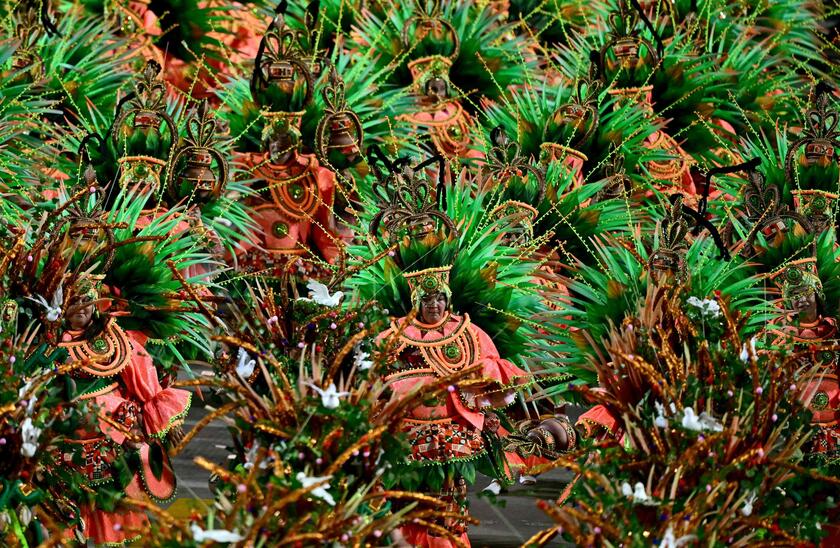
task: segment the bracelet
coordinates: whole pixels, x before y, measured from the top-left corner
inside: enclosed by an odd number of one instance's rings
[[[565,431],[567,435],[567,447],[565,451],[570,451],[574,450],[577,446],[577,433],[570,421],[561,419],[558,420]]]
[[[541,440],[544,447],[546,449],[553,451],[556,445],[556,442],[553,435],[546,428],[542,427],[538,427],[532,430]]]

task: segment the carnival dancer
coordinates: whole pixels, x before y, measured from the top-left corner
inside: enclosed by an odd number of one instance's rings
[[[82,475],[91,490],[120,489],[118,461],[123,456],[133,472],[124,490],[127,496],[142,499],[147,495],[156,502],[164,502],[175,495],[175,478],[167,456],[161,445],[163,439],[176,444],[183,434],[180,425],[189,410],[191,394],[184,390],[161,387],[153,361],[145,348],[146,336],[142,333],[123,330],[113,317],[99,310],[101,277],[83,273],[73,285],[67,298],[66,327],[57,345],[68,353],[68,362],[81,365],[70,373],[76,388],[75,403],[90,410],[89,422],[76,431],[76,439],[67,440],[60,449],[60,460]],[[117,545],[137,540],[150,525],[144,513],[124,508],[105,510],[93,502],[78,503],[81,533],[96,544]]]
[[[473,478],[478,468],[494,478],[504,474],[505,463],[498,437],[499,419],[492,411],[511,404],[516,396],[516,389],[527,381],[528,373],[500,357],[489,335],[471,322],[468,315],[458,316],[449,311],[452,294],[449,284],[450,266],[445,266],[404,274],[411,289],[412,306],[416,314],[394,320],[389,328],[378,337],[383,344],[396,344],[396,361],[392,363],[387,377],[394,400],[407,397],[420,387],[475,365],[481,366],[471,382],[450,387],[444,395],[414,407],[404,422],[404,430],[411,445],[411,454],[406,465],[406,478],[419,477],[418,485],[402,486],[429,492],[447,502],[450,511],[467,517],[466,499],[468,478]],[[440,532],[448,531],[468,546],[467,525],[463,519],[449,518],[432,529],[412,524],[404,525],[400,534],[413,546],[443,548],[455,544]]]
[[[816,272],[816,258],[792,261],[781,273],[783,297],[790,313],[783,317],[784,324],[770,331],[777,336],[776,344],[792,343],[803,355],[800,359],[804,365],[813,366],[819,369],[814,378],[803,391],[803,402],[812,410],[814,423],[820,428],[811,445],[811,451],[821,458],[829,460],[835,458],[840,452],[840,387],[838,383],[836,352],[829,349],[832,341],[837,337],[836,319],[826,315],[821,281]]]

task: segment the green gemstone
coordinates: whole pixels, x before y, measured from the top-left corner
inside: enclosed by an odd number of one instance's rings
[[[788,281],[793,282],[797,282],[801,281],[803,277],[803,273],[799,269],[793,268],[789,268],[786,273],[786,277]]]
[[[272,225],[272,232],[275,237],[281,238],[287,236],[289,232],[289,227],[286,223],[278,221]]]
[[[812,398],[811,405],[812,409],[817,410],[822,410],[827,408],[829,403],[829,397],[826,392],[820,391]]]
[[[290,194],[292,198],[296,201],[298,201],[302,198],[304,194],[304,190],[302,186],[298,184],[294,184],[290,186]]]
[[[437,288],[437,280],[432,276],[428,276],[423,279],[422,283],[422,287],[427,290],[431,290]]]
[[[100,338],[98,338],[93,341],[92,345],[95,351],[102,352],[106,350],[107,348],[107,344],[105,340]]]
[[[447,345],[444,350],[445,356],[449,359],[456,359],[460,357],[461,353],[460,348],[455,345]]]
[[[148,169],[146,165],[142,163],[141,163],[136,166],[135,165],[134,171],[135,175],[139,177],[145,177],[148,173]]]

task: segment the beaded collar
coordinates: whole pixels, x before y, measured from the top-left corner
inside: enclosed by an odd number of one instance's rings
[[[426,338],[417,339],[406,334],[406,330],[402,330],[398,351],[402,351],[407,347],[417,348],[424,361],[434,373],[440,376],[447,376],[473,364],[480,359],[480,346],[475,333],[470,327],[470,320],[467,314],[462,317],[447,314],[441,321],[433,325],[425,324],[414,320],[409,327],[419,330],[422,337],[433,336]],[[458,322],[457,326],[447,336],[434,332],[452,322]],[[400,333],[400,327],[396,321],[391,323],[394,331]]]
[[[130,340],[127,335],[115,322],[113,318],[109,318],[101,332],[89,340],[73,340],[59,343],[59,347],[66,348],[72,361],[84,363],[79,370],[84,374],[96,377],[110,377],[119,373],[130,363],[132,355],[132,349]],[[70,335],[80,335],[79,331],[67,330]]]
[[[399,320],[392,320],[391,325],[393,331],[400,334],[400,342],[402,346],[426,347],[446,344],[461,336],[464,331],[469,327],[471,321],[467,313],[462,317],[458,317],[448,312],[441,320],[435,324],[426,324],[419,321],[416,318],[411,321],[410,327],[417,329],[421,334],[421,339],[414,338],[406,334],[406,330],[400,325]],[[458,326],[447,335],[443,335],[437,331],[453,321],[459,322]]]

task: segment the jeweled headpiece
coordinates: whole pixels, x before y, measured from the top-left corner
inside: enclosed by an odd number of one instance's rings
[[[621,197],[630,192],[633,186],[632,181],[625,171],[625,155],[613,150],[611,153],[611,159],[605,167],[606,182],[604,186],[596,195],[595,199],[598,201]]]
[[[166,111],[166,86],[160,77],[161,67],[157,62],[150,60],[135,81],[135,92],[133,98],[119,105],[118,112],[113,124],[110,137],[117,150],[126,151],[127,155],[119,159],[120,169],[119,188],[130,188],[144,192],[156,192],[160,186],[160,175],[169,158],[177,140],[176,123]],[[166,131],[161,131],[161,125],[165,122]],[[145,137],[138,139],[138,134]]]
[[[286,2],[281,2],[276,18],[269,26],[260,43],[251,79],[251,94],[254,101],[267,111],[295,112],[303,109],[311,102],[314,86],[314,78],[309,60],[312,54],[312,40],[317,14],[317,2],[312,2],[306,12],[302,30],[292,29],[285,21]]]
[[[578,148],[589,140],[598,127],[599,119],[597,104],[597,91],[600,86],[599,82],[587,78],[583,78],[578,81],[568,102],[558,108],[553,117],[553,122],[561,128],[561,145],[566,145],[574,149]]]
[[[449,286],[449,274],[452,266],[443,266],[412,272],[404,273],[404,277],[408,283],[411,293],[411,300],[414,307],[418,309],[423,298],[430,294],[442,293],[447,296],[447,301],[451,303],[452,292]]]
[[[446,34],[451,40],[451,51],[447,54],[440,54],[424,57],[412,61],[407,65],[418,88],[418,93],[425,93],[426,82],[435,79],[448,80],[449,71],[460,50],[460,39],[457,32],[450,22],[442,16],[440,0],[414,0],[414,11],[411,17],[406,20],[402,30],[402,38],[403,44],[406,49],[415,47],[428,37],[441,43],[446,41]]]
[[[816,258],[810,257],[789,262],[780,270],[770,276],[773,281],[781,290],[784,299],[788,299],[795,295],[800,293],[805,290],[813,290],[817,295],[822,295],[822,283],[817,272]]]
[[[490,219],[502,221],[507,225],[512,232],[521,233],[525,235],[529,242],[533,237],[533,227],[538,215],[538,210],[526,203],[514,200],[507,200],[493,209],[490,214]]]
[[[16,33],[20,44],[14,54],[11,67],[15,70],[20,70],[30,67],[29,76],[33,78],[37,78],[43,75],[44,71],[43,61],[38,52],[38,40],[40,37],[40,31],[42,27],[39,25],[38,16],[34,9],[30,8],[22,11],[16,17],[17,22],[16,27]]]
[[[793,170],[795,162],[800,152],[800,148],[804,146],[805,166],[820,165],[826,165],[834,159],[835,148],[840,146],[840,130],[837,125],[840,121],[840,115],[837,111],[829,109],[828,94],[822,93],[818,97],[816,106],[807,111],[803,137],[790,145],[786,158],[786,175],[790,183],[794,181]]]
[[[744,190],[744,204],[748,220],[752,225],[746,246],[742,249],[741,254],[747,255],[753,252],[753,245],[759,231],[763,234],[766,239],[773,239],[778,234],[787,232],[787,222],[795,222],[808,232],[812,232],[812,226],[809,220],[799,213],[790,210],[788,206],[783,203],[781,193],[777,185],[767,184],[763,175],[759,171],[751,170],[748,174],[749,181]]]
[[[87,302],[99,300],[101,285],[105,277],[104,275],[96,275],[88,273],[82,273],[77,279],[73,286],[72,296],[70,298],[74,300],[78,299]]]
[[[364,140],[364,132],[358,115],[348,107],[345,95],[345,84],[333,65],[330,70],[328,83],[322,90],[325,105],[325,112],[318,124],[315,135],[316,151],[318,158],[323,164],[340,170],[351,166],[359,160]]]
[[[228,172],[228,163],[216,147],[219,141],[217,134],[217,124],[205,101],[201,102],[196,110],[192,112],[187,122],[187,134],[171,161],[174,168],[170,170],[167,191],[173,199],[178,200],[197,191],[216,197],[220,196],[227,182]],[[176,177],[175,169],[179,170]]]
[[[544,171],[534,165],[530,159],[522,156],[520,145],[514,140],[509,137],[502,127],[498,126],[491,131],[491,141],[493,145],[487,155],[487,165],[486,169],[487,175],[482,182],[482,187],[487,187],[492,182],[494,186],[507,184],[516,179],[526,182],[530,174],[538,183],[537,193],[532,203],[540,203],[544,197],[546,185]]]
[[[609,39],[600,50],[600,65],[602,71],[630,70],[634,69],[644,61],[643,57],[649,57],[651,66],[655,66],[659,61],[659,56],[657,51],[648,40],[640,36],[638,25],[640,14],[625,7],[624,2],[619,2],[619,11],[611,13],[607,22],[610,28]],[[611,75],[604,73],[603,76],[607,79],[606,83],[610,84]],[[646,54],[642,53],[642,48],[646,49]],[[645,20],[646,24],[650,23]]]
[[[444,183],[445,171],[442,157],[434,156],[414,166],[405,158],[391,162],[375,144],[369,151],[383,162],[388,171],[386,176],[373,161],[370,166],[377,179],[371,187],[376,196],[378,211],[370,221],[369,230],[371,234],[377,234],[380,226],[384,225],[390,243],[394,243],[406,236],[412,239],[420,238],[435,231],[439,222],[452,234],[456,236],[458,232],[452,219],[437,207],[445,202],[445,187]],[[438,187],[434,190],[424,176],[423,168],[438,163]]]
[[[406,48],[413,47],[428,36],[433,34],[435,38],[443,39],[443,34],[449,34],[452,40],[451,52],[445,56],[452,60],[456,59],[460,50],[460,40],[458,34],[453,26],[441,13],[441,0],[414,0],[414,10],[412,16],[406,20],[401,33],[403,44]],[[416,26],[412,32],[412,25]]]

